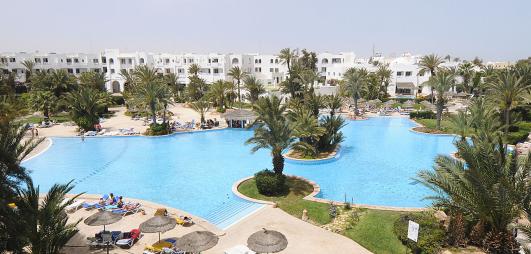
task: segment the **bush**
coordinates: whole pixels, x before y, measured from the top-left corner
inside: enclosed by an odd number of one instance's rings
[[[265,169],[255,174],[255,180],[257,188],[260,194],[268,196],[278,195],[283,193],[287,191],[286,180],[286,176],[277,174],[270,170]]]
[[[400,218],[395,221],[393,228],[395,234],[403,244],[413,251],[411,252],[417,254],[423,253],[430,254],[439,252],[444,242],[445,236],[445,231],[431,212],[424,212],[420,213],[412,213],[401,215]],[[419,232],[418,242],[415,242],[407,238],[408,224],[410,219],[420,225]]]
[[[169,128],[168,123],[160,124],[156,123],[152,123],[148,129],[146,133],[147,135],[154,136],[165,135],[169,134]]]
[[[120,95],[121,96],[117,95],[113,95],[112,98],[113,104],[118,105],[124,105],[125,103],[124,97]]]
[[[413,111],[415,112],[411,112],[409,116],[410,116],[410,118],[429,119],[435,119],[437,114],[432,111]]]
[[[514,144],[525,141],[529,135],[529,132],[524,130],[521,130],[517,132],[509,132],[506,138],[505,142],[506,142],[509,144]]]

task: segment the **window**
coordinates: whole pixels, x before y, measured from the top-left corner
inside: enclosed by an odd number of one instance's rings
[[[274,68],[270,68],[270,72],[273,73],[274,72]]]
[[[67,64],[70,64],[72,61],[72,59],[68,58],[66,60]]]
[[[140,64],[144,64],[144,58],[140,58],[139,60]]]
[[[69,68],[68,67],[67,71],[70,75],[71,74],[73,73],[73,69]]]
[[[272,64],[273,63],[273,59],[270,59],[270,63]]]
[[[76,74],[79,74],[80,73],[80,69],[78,68],[76,68]]]
[[[402,76],[403,72],[402,71],[398,71],[397,74],[397,76]]]
[[[45,63],[48,63],[48,58],[43,58],[43,62]]]
[[[98,59],[93,59],[93,63],[97,64],[98,63]]]
[[[278,63],[278,59],[275,59],[275,63]]]
[[[74,58],[74,63],[79,63],[79,59],[78,58]]]
[[[406,78],[407,77],[412,75],[412,72],[410,71],[406,71],[405,74]]]
[[[321,72],[326,72],[326,67],[322,67],[321,70]]]
[[[34,58],[34,62],[36,63],[40,63],[41,61],[41,59],[39,58]]]
[[[113,58],[110,58],[109,61],[110,64],[114,64],[114,62]]]
[[[93,71],[97,73],[101,72],[100,71],[100,69],[94,69]]]
[[[179,68],[178,71],[179,74],[184,74],[185,70],[184,68]]]
[[[127,63],[126,62],[126,59],[120,59],[120,63],[123,64]]]
[[[110,69],[111,74],[114,74],[115,73],[115,69]]]
[[[424,72],[420,72],[419,75],[420,76],[424,76],[426,74]]]
[[[279,72],[279,68],[275,68],[275,72],[278,73]]]
[[[164,59],[165,63],[165,64],[169,64],[170,63],[170,59],[166,58],[168,59]]]
[[[214,74],[218,74],[219,73],[219,69],[218,68],[214,68],[213,71]]]
[[[328,59],[327,58],[323,58],[321,62],[323,64],[328,64]]]
[[[261,72],[261,67],[256,67],[255,70],[255,72]]]
[[[126,72],[128,70],[124,69],[121,69],[121,72]]]
[[[102,70],[103,68],[103,73],[107,73],[107,67],[103,67]]]
[[[165,73],[170,74],[168,73],[172,73],[171,72],[170,68],[166,68],[165,71]]]
[[[106,57],[102,57],[102,63],[105,64],[106,62]]]
[[[217,63],[220,61],[216,58],[214,58],[213,60],[212,58],[212,63]]]
[[[132,64],[132,59],[130,57],[128,60],[128,64]]]
[[[13,63],[17,61],[16,60],[15,58],[9,58],[9,62]]]

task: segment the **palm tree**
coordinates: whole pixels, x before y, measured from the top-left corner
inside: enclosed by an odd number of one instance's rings
[[[22,62],[22,65],[26,68],[25,75],[25,82],[27,83],[31,82],[31,78],[34,70],[35,64],[35,62],[31,60],[26,60]]]
[[[67,72],[67,71],[63,69],[58,69],[60,70],[55,70],[50,73],[50,79],[52,87],[50,88],[54,93],[55,96],[59,98],[65,92],[66,92],[70,91],[73,87],[75,83],[75,77],[74,77]]]
[[[455,76],[447,71],[442,71],[436,76],[432,76],[428,82],[432,89],[437,92],[436,109],[437,107],[436,118],[437,116],[436,127],[439,131],[441,127],[441,122],[443,109],[445,104],[445,100],[444,95],[450,88],[452,88],[455,82]]]
[[[188,69],[188,72],[193,76],[198,76],[199,73],[201,68],[200,67],[198,64],[191,64]]]
[[[296,56],[295,52],[290,49],[291,48],[285,48],[281,50],[279,55],[278,56],[282,63],[287,65],[288,73],[292,72],[291,71],[291,64],[293,60]]]
[[[267,149],[271,150],[273,170],[277,175],[282,175],[284,167],[284,158],[282,154],[283,151],[291,146],[293,139],[292,132],[288,122],[285,117],[286,106],[281,104],[281,101],[277,96],[260,98],[257,103],[253,106],[253,109],[258,116],[251,126],[254,127],[254,135],[244,143],[256,145],[251,150],[253,153],[261,149]]]
[[[218,80],[211,85],[208,93],[214,104],[214,106],[217,106],[219,112],[225,112],[226,96],[229,91],[229,88],[224,80]]]
[[[68,93],[65,99],[67,105],[70,110],[70,114],[73,121],[81,128],[85,130],[94,130],[94,125],[99,123],[99,114],[104,111],[105,107],[109,104],[110,99],[108,97],[106,93],[100,92],[91,88],[84,87],[80,87],[78,90]]]
[[[481,133],[478,137],[472,138],[472,142],[465,140],[460,140],[456,142],[460,159],[441,155],[436,157],[434,171],[421,171],[418,175],[417,181],[423,184],[434,191],[434,195],[426,198],[433,200],[435,206],[455,212],[462,213],[473,221],[486,224],[489,231],[482,237],[484,244],[483,248],[489,250],[489,253],[518,253],[518,249],[514,237],[508,230],[508,225],[520,216],[522,212],[522,204],[529,204],[528,196],[530,192],[528,179],[531,166],[529,155],[525,155],[523,159],[508,150],[501,142],[501,136],[492,137],[492,133]]]
[[[434,54],[429,54],[431,55],[426,55],[421,58],[418,64],[420,68],[419,73],[420,75],[424,75],[427,71],[430,73],[432,77],[435,76],[439,67],[443,62],[443,59],[438,56]],[[434,100],[434,89],[432,86],[431,91],[431,98],[433,104]]]
[[[465,140],[467,135],[468,135],[468,131],[470,127],[470,120],[468,116],[466,111],[459,110],[456,115],[452,115],[450,119],[452,123],[455,130],[457,130],[458,134],[461,138],[461,140]]]
[[[326,98],[325,103],[326,107],[330,110],[330,116],[334,116],[337,110],[338,110],[342,107],[343,103],[341,96],[337,95],[331,95]]]
[[[48,118],[51,111],[52,112],[57,106],[57,98],[53,93],[49,91],[34,90],[29,93],[30,95],[28,103],[29,103],[30,108],[37,111],[41,111],[43,113],[44,117]]]
[[[58,254],[66,244],[79,230],[75,227],[80,223],[81,219],[76,220],[72,223],[68,223],[68,216],[65,211],[66,206],[70,205],[80,194],[71,199],[65,199],[66,194],[72,190],[74,186],[70,183],[64,184],[56,184],[52,186],[41,202],[40,196],[39,187],[34,187],[33,182],[28,180],[25,188],[19,192],[20,200],[16,202],[19,212],[20,223],[23,223],[24,232],[23,236],[27,239],[31,253],[41,253]]]
[[[137,67],[134,72],[135,81],[132,87],[132,96],[133,94],[132,103],[140,106],[144,106],[150,111],[152,118],[152,123],[155,125],[156,121],[157,105],[166,105],[170,102],[171,95],[170,91],[167,85],[163,84],[163,83],[159,75],[157,74],[155,69],[143,65]]]
[[[124,85],[124,92],[128,91],[130,86],[133,86],[135,81],[134,74],[133,72],[129,71],[126,69],[121,69],[120,72],[120,76],[125,80]]]
[[[475,72],[471,63],[467,62],[459,66],[459,67],[456,72],[459,76],[461,76],[463,80],[462,84],[462,88],[464,92],[468,93],[472,93],[473,92],[473,88],[470,83],[472,78],[473,78]]]
[[[105,85],[108,80],[107,79],[104,73],[100,72],[84,72],[80,74],[79,79],[79,83],[84,86],[100,91],[105,91]]]
[[[229,70],[228,75],[233,78],[232,79],[236,80],[238,95],[238,101],[240,104],[240,108],[241,106],[241,97],[240,86],[241,82],[247,75],[248,74],[244,71],[238,66],[234,66]]]
[[[320,137],[326,133],[326,129],[320,126],[317,119],[310,110],[305,109],[297,112],[290,121],[292,125],[293,136],[299,138],[299,142],[293,143],[293,149],[300,152],[305,156],[308,156],[314,158],[319,154],[318,146],[318,142]]]
[[[362,70],[364,69],[348,68],[344,75],[345,88],[347,93],[352,97],[354,101],[355,111],[355,115],[358,116],[358,107],[357,102],[360,97],[361,99],[361,94],[366,85],[366,76],[365,73],[367,72]]]
[[[392,70],[389,68],[389,64],[379,64],[376,72],[376,76],[377,76],[380,82],[380,85],[385,87],[385,92],[387,95],[388,88],[392,74]]]
[[[480,67],[480,68],[483,67],[483,60],[478,57],[475,57],[472,62],[475,66]]]
[[[509,127],[511,123],[511,110],[513,109],[529,97],[529,89],[531,88],[531,84],[522,82],[522,77],[518,78],[515,74],[508,71],[504,71],[497,74],[491,82],[487,84],[488,98],[499,107],[502,112],[504,119],[504,132],[506,136],[508,135]]]
[[[339,130],[346,125],[345,121],[342,117],[338,116],[326,116],[320,121],[320,125],[326,130],[324,134],[320,137],[318,146],[320,151],[332,151],[336,149],[338,145],[344,141],[344,134]]]
[[[247,99],[254,105],[258,100],[260,97],[260,95],[264,94],[266,91],[262,83],[254,76],[246,76],[244,80],[244,87],[247,91],[248,92]]]
[[[193,102],[190,104],[192,108],[193,109],[200,114],[200,120],[201,124],[204,124],[205,122],[205,117],[206,111],[207,113],[210,108],[210,104],[208,101],[202,100],[197,101]]]

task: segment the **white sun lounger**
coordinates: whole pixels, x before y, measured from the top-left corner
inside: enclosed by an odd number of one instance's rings
[[[237,245],[229,249],[224,251],[224,254],[255,254],[255,252],[251,250],[246,246],[242,245]]]
[[[65,207],[65,211],[69,213],[71,213],[76,211],[82,206],[85,201],[86,200],[80,199],[76,199],[73,203]],[[68,202],[69,199],[66,199],[62,202],[64,203]]]

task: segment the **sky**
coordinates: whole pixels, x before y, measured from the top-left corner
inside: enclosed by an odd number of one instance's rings
[[[0,52],[36,51],[45,52],[80,52],[95,53],[107,48],[117,48],[123,51],[139,51],[181,53],[185,52],[204,53],[256,53],[273,54],[286,47],[332,52],[351,51],[362,57],[371,56],[373,49],[387,56],[395,56],[407,52],[418,54],[435,53],[441,55],[471,59],[476,56],[491,61],[514,60],[531,56],[531,0],[496,1],[492,0],[377,0],[372,1],[338,0],[147,0],[1,0],[1,7]]]

